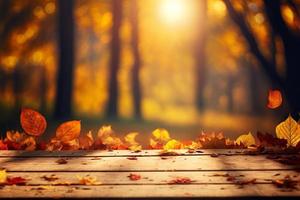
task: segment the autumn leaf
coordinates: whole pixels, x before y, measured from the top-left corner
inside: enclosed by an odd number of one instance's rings
[[[45,131],[47,126],[47,123],[45,117],[38,112],[31,109],[25,108],[23,108],[21,112],[20,118],[20,122],[23,129],[27,134],[34,136],[38,136],[42,135]]]
[[[58,164],[67,164],[68,162],[68,161],[62,158],[60,159],[59,159],[55,162]]]
[[[55,174],[50,174],[52,175],[45,175],[40,178],[44,178],[43,179],[50,182],[55,181],[59,179]]]
[[[268,98],[268,102],[267,107],[271,109],[274,109],[279,107],[282,103],[282,96],[280,91],[278,90],[269,90]]]
[[[26,184],[27,180],[22,177],[18,176],[16,177],[7,177],[6,184],[7,185],[22,185]]]
[[[79,137],[81,129],[81,122],[77,120],[73,120],[75,121],[70,121],[63,123],[57,128],[56,133],[56,138],[62,141],[63,142],[67,142],[75,139]]]
[[[140,180],[141,179],[141,175],[132,173],[129,173],[131,174],[127,177],[131,180],[134,181]]]
[[[91,148],[94,143],[94,139],[91,131],[89,131],[86,135],[79,137],[79,147],[80,149],[84,149],[86,150],[91,149]]]
[[[282,139],[286,139],[288,143],[288,146],[296,146],[300,140],[300,126],[290,115],[285,121],[276,126],[276,134],[278,138]]]
[[[108,149],[112,150],[117,149],[126,149],[126,147],[123,143],[122,140],[114,135],[114,131],[112,130],[111,126],[102,126],[99,130],[98,132],[97,139],[95,142],[96,144],[96,148],[103,147],[104,149]]]
[[[236,140],[236,142],[238,145],[242,144],[248,147],[252,145],[255,145],[256,144],[255,139],[251,132],[247,133],[249,134],[244,134],[239,136]]]
[[[183,146],[184,145],[180,142],[174,139],[173,139],[169,141],[163,146],[164,151],[165,150],[176,149],[181,149]]]
[[[190,178],[186,177],[178,177],[168,182],[168,184],[191,184],[193,182]]]
[[[102,182],[98,182],[96,177],[94,177],[87,175],[88,176],[80,177],[82,176],[77,176],[78,180],[79,178],[79,183],[83,185],[100,185],[101,183]]]
[[[2,140],[0,140],[0,150],[8,150],[8,145]]]
[[[152,133],[152,138],[150,138],[150,147],[153,149],[162,149],[165,144],[171,139],[169,133],[166,129],[158,128],[159,129],[155,129]]]
[[[139,151],[143,148],[142,147],[138,142],[137,143],[135,139],[138,134],[137,132],[133,132],[128,134],[124,137],[124,139],[128,146],[128,149],[134,151]]]
[[[272,135],[268,133],[262,134],[264,133],[258,132],[257,133],[257,137],[261,146],[266,147],[279,147],[283,148],[287,146],[287,140],[285,139],[276,138]]]
[[[0,170],[0,184],[2,184],[6,182],[7,178],[7,174],[5,169],[1,169],[3,170]]]

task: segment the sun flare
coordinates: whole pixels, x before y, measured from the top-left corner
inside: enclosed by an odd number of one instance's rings
[[[184,0],[163,0],[160,7],[160,12],[162,20],[167,23],[172,24],[180,22],[183,18],[186,13],[186,8]]]

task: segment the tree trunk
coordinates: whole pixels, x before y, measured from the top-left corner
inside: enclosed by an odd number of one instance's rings
[[[140,82],[139,75],[141,64],[140,54],[138,44],[139,46],[139,41],[138,20],[138,9],[137,0],[131,0],[131,14],[130,18],[132,31],[132,36],[131,34],[132,40],[132,46],[134,61],[132,69],[132,90],[133,96],[134,114],[135,118],[140,119],[142,118],[141,109],[141,86]]]
[[[56,119],[62,119],[69,118],[71,115],[73,84],[74,62],[74,16],[73,12],[74,8],[74,0],[62,0],[57,1],[58,5],[58,24],[59,42],[58,47],[59,45],[59,65],[57,77],[56,95],[55,110],[54,115]]]
[[[205,65],[206,64],[205,59],[205,49],[206,29],[207,7],[207,2],[206,0],[202,0],[200,1],[196,1],[197,6],[199,7],[199,11],[198,20],[196,20],[197,26],[196,24],[197,32],[197,40],[195,43],[195,71],[196,97],[196,103],[198,110],[203,111],[203,110],[205,106],[204,98],[205,78],[206,74]]]
[[[122,1],[120,0],[112,0],[112,4],[113,22],[111,34],[112,34],[111,45],[111,53],[110,68],[109,89],[108,105],[107,110],[107,116],[113,118],[118,117],[118,98],[119,94],[118,83],[117,77],[120,65],[120,57],[121,43],[119,34],[121,25],[122,17]]]

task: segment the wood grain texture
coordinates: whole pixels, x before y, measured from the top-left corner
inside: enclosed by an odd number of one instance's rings
[[[27,179],[26,185],[20,186],[0,186],[0,198],[119,198],[211,198],[233,198],[252,197],[256,198],[269,197],[300,197],[300,189],[281,189],[274,186],[272,180],[282,179],[288,175],[294,180],[300,181],[299,164],[289,165],[282,164],[271,159],[266,155],[248,155],[239,150],[206,150],[191,154],[184,150],[175,150],[180,156],[160,156],[160,150],[147,150],[140,152],[132,152],[125,150],[118,151],[72,151],[50,152],[36,151],[32,152],[16,151],[0,151],[0,167],[6,169],[9,177],[16,177],[20,176]],[[82,185],[78,178],[87,176],[94,177],[102,185]],[[178,178],[188,178],[192,180],[191,184],[181,184],[169,185],[171,181]],[[256,179],[256,183],[242,186],[236,183],[236,180],[244,181]],[[131,172],[140,175],[141,179],[134,181],[128,177]],[[43,177],[55,176],[57,180],[49,181]],[[64,164],[56,163],[61,158],[68,162]],[[229,177],[236,177],[231,181]]]
[[[100,157],[102,158],[94,157],[63,157],[67,162],[67,164],[57,164],[58,157],[41,157],[23,158],[17,157],[9,158],[11,157],[0,158],[0,166],[7,169],[9,171],[83,171],[194,171],[205,170],[209,171],[216,170],[271,170],[294,169],[300,169],[299,164],[291,165],[285,165],[270,159],[266,159],[266,156],[262,155],[250,156],[239,155],[233,156],[223,156],[214,157],[208,156],[178,156],[162,157],[158,156],[146,157],[138,157],[137,160],[129,160],[128,157]]]

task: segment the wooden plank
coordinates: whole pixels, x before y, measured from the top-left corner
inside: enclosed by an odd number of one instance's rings
[[[7,169],[9,171],[84,171],[159,171],[193,171],[206,170],[210,171],[221,170],[271,170],[294,169],[300,169],[299,164],[295,165],[285,165],[266,158],[265,156],[247,156],[237,155],[235,156],[220,156],[216,157],[206,156],[194,156],[190,157],[184,156],[160,157],[156,156],[150,157],[140,157],[136,160],[130,160],[125,157],[106,157],[98,158],[76,157],[66,157],[67,164],[57,164],[58,157],[55,157],[15,158],[5,157],[7,158],[0,158],[0,166]]]
[[[0,196],[2,198],[62,198],[122,198],[162,198],[171,197],[182,198],[186,197],[211,198],[217,197],[221,198],[228,197],[236,197],[240,198],[245,197],[293,197],[300,196],[300,190],[287,190],[279,189],[270,184],[255,184],[242,187],[234,185],[218,184],[208,184],[206,185],[126,185],[108,186],[104,185],[96,186],[72,186],[74,187],[66,186],[6,186],[1,189]]]
[[[24,178],[29,181],[25,184],[30,185],[44,185],[73,184],[79,184],[79,177],[84,177],[89,176],[94,178],[98,181],[103,185],[111,185],[134,184],[142,185],[149,184],[167,184],[171,181],[177,178],[184,178],[182,177],[190,178],[193,182],[193,184],[234,184],[234,182],[228,180],[229,177],[234,177],[238,180],[243,181],[249,180],[256,179],[256,183],[270,183],[274,180],[282,179],[288,175],[294,179],[299,181],[300,173],[293,171],[287,170],[289,171],[242,171],[208,172],[203,171],[191,172],[136,172],[136,174],[141,175],[141,180],[133,181],[129,179],[129,172],[30,172],[9,172],[7,176],[15,177],[19,176]],[[58,178],[55,180],[49,181],[43,177],[52,177]]]
[[[111,151],[105,150],[87,150],[65,151],[23,151],[9,150],[0,151],[0,157],[8,157],[12,156],[17,157],[59,157],[63,156],[72,157],[91,157],[98,156],[102,157],[131,156],[159,156],[163,150],[143,150],[139,152],[135,152],[128,150],[115,150]],[[188,156],[209,155],[213,154],[228,155],[243,155],[248,150],[242,149],[204,149],[198,150],[193,153],[188,153],[188,149],[180,149],[176,150],[171,151],[176,153]]]

